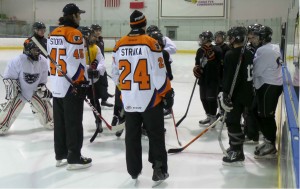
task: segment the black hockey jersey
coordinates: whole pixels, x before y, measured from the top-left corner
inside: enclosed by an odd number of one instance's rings
[[[231,98],[233,102],[237,100],[238,101],[242,103],[246,106],[250,106],[253,99],[254,94],[253,93],[253,78],[252,74],[253,66],[253,60],[254,56],[253,53],[246,48],[243,55],[241,64],[237,78],[234,88],[233,94]],[[239,60],[242,47],[237,47],[239,48],[234,48],[229,50],[226,54],[224,60],[223,84],[223,92],[229,94],[230,90],[233,80],[234,76]]]

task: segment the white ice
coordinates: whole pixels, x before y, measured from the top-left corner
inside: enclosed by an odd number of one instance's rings
[[[142,173],[135,186],[126,169],[124,135],[118,138],[104,126],[104,132],[98,135],[93,143],[88,142],[95,130],[95,120],[91,109],[85,103],[83,126],[84,124],[84,144],[82,150],[82,154],[93,159],[93,166],[87,169],[67,172],[66,167],[55,168],[53,131],[46,130],[35,120],[28,104],[27,104],[6,135],[0,137],[0,188],[128,188],[152,188],[152,169],[148,160],[148,140],[142,137],[143,153],[143,168]],[[255,160],[253,156],[254,145],[244,145],[245,157],[245,167],[230,167],[222,165],[222,153],[217,138],[220,131],[220,125],[210,130],[193,143],[181,153],[168,155],[168,161],[170,177],[158,187],[165,188],[277,188],[277,160]],[[177,54],[172,56],[173,61],[172,66],[174,78],[172,85],[175,91],[175,101],[174,108],[175,120],[179,120],[185,113],[195,80],[192,71],[194,63],[195,54]],[[178,128],[179,139],[184,146],[206,128],[200,127],[198,121],[206,117],[199,96],[199,89],[197,85],[188,114]],[[167,149],[180,147],[177,142],[174,126],[172,119],[165,119],[166,137],[166,145]],[[2,75],[8,60],[23,52],[19,50],[0,50],[0,71]],[[104,108],[101,115],[110,123],[113,115],[113,109]],[[222,132],[222,141],[225,147],[228,147],[227,129],[225,127]],[[0,103],[4,103],[5,90],[2,82],[0,82]],[[108,74],[110,73],[111,53],[105,53]],[[115,89],[113,83],[109,78],[109,92],[113,94]],[[110,97],[109,102],[113,103],[114,99]]]

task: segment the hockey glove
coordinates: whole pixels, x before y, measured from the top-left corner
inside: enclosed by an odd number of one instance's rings
[[[164,109],[168,109],[172,108],[172,107],[174,103],[174,96],[175,96],[173,88],[170,89],[172,90],[170,90],[166,93],[165,98],[164,96],[162,101],[163,103],[163,107]]]
[[[39,96],[41,99],[46,100],[50,100],[52,98],[52,94],[48,88],[47,88],[45,84],[42,83],[38,85],[36,93],[38,97]]]
[[[95,79],[99,78],[99,71],[95,69],[90,68],[87,70],[88,76],[88,78],[90,79],[94,78],[92,79]]]
[[[88,87],[89,89],[89,81],[82,81],[79,83],[74,83],[73,86],[73,90],[72,92],[76,97],[84,99],[85,98],[86,98]]]
[[[195,67],[193,69],[194,76],[197,78],[200,78],[203,72],[203,71],[199,65],[195,65]]]
[[[91,62],[90,68],[95,69],[97,69],[98,63],[99,63],[98,60],[95,59],[92,63]]]
[[[220,92],[218,96],[219,101],[221,106],[226,112],[230,112],[233,108],[233,105],[231,100],[228,95],[228,94],[221,92]]]
[[[5,87],[6,91],[6,95],[5,99],[8,100],[15,98],[20,92],[21,94],[21,90],[20,85],[18,80],[12,79],[3,79],[3,80]]]

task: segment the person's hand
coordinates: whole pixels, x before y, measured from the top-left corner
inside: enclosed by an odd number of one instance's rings
[[[99,71],[95,69],[90,68],[87,70],[88,76],[88,78],[91,79],[95,79],[99,78]]]
[[[203,71],[199,65],[195,65],[193,69],[194,76],[197,78],[200,78],[203,72]]]
[[[76,97],[81,98],[86,98],[88,87],[89,89],[89,81],[82,81],[78,83],[74,83],[73,86],[73,90],[72,92]]]
[[[174,98],[175,94],[173,88],[170,88],[172,89],[168,91],[165,96],[162,101],[163,101],[163,107],[164,109],[168,109],[172,108],[172,107],[174,103]]]
[[[37,95],[38,96],[42,99],[46,100],[50,100],[52,98],[52,94],[50,90],[47,88],[45,84],[42,83],[38,85],[36,93]]]

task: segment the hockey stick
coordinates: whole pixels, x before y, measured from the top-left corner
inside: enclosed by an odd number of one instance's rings
[[[71,85],[73,87],[74,87],[74,83],[73,82],[62,70],[58,64],[54,59],[50,57],[48,53],[37,40],[35,37],[32,37],[32,40],[39,48],[49,59],[54,64],[56,68],[65,78]],[[103,121],[104,121],[109,130],[115,132],[119,130],[124,129],[125,124],[122,124],[112,127],[100,114],[90,102],[85,98],[84,100],[91,108],[94,113]]]
[[[96,128],[95,132],[92,137],[91,136],[90,143],[92,143],[93,142],[100,131],[100,122],[99,124],[97,119],[96,121]],[[94,81],[94,77],[92,76],[91,80],[92,86],[92,90],[93,100],[95,108],[97,108],[96,100],[95,89]],[[86,44],[87,48],[88,56],[89,65],[91,66],[91,60],[90,55],[89,44],[90,46],[88,39],[86,39]]]
[[[198,79],[197,77],[194,83],[193,89],[191,94],[187,108],[187,109],[183,117],[176,123],[176,126],[177,128],[186,117],[190,106],[191,102],[194,92]]]
[[[168,153],[177,153],[181,152],[194,142],[196,140],[199,138],[211,128],[215,126],[220,120],[222,117],[222,116],[220,117],[213,123],[204,130],[193,139],[187,144],[181,148],[176,148],[170,149],[169,148]]]
[[[182,146],[181,142],[179,140],[178,133],[177,129],[174,115],[172,107],[171,110],[173,121],[176,134],[178,144],[180,145],[178,146]]]
[[[245,37],[243,47],[242,47],[238,62],[233,79],[230,90],[228,97],[231,99],[231,97],[233,93],[235,86],[237,78],[240,68],[242,60],[242,58],[244,54],[247,44],[247,37]],[[225,112],[222,121],[222,123],[218,137],[218,141],[221,149],[222,149],[223,154],[228,157],[229,157],[227,152],[223,145],[221,137],[224,124],[227,114],[226,110]]]

